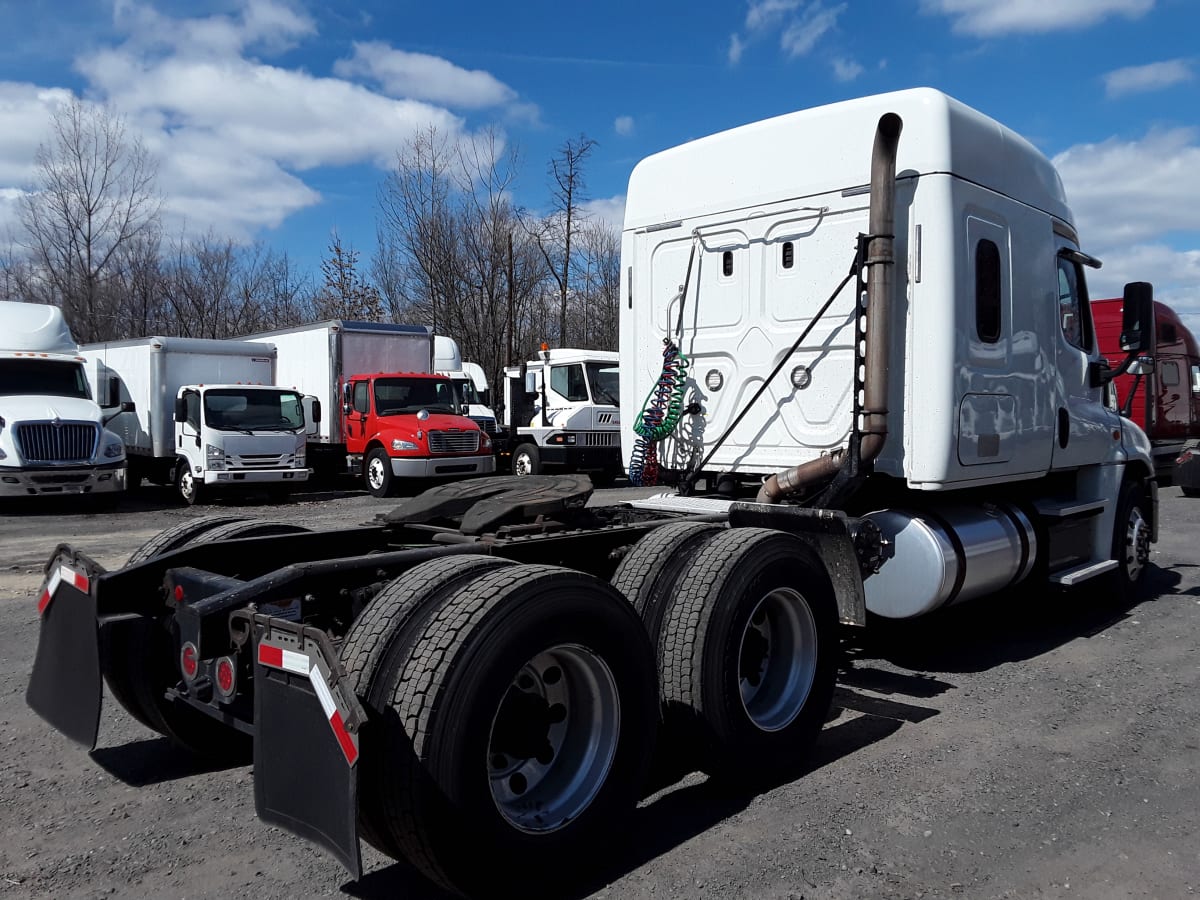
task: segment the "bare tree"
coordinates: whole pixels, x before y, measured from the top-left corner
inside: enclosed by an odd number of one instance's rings
[[[587,199],[584,165],[596,143],[582,134],[578,138],[566,140],[550,164],[552,213],[545,222],[539,243],[549,272],[557,284],[559,299],[559,343],[564,346],[569,345],[568,318],[568,302],[572,283],[573,257],[573,241],[583,218],[581,205]]]
[[[618,345],[620,273],[620,233],[615,227],[600,219],[589,220],[580,230],[578,243],[580,260],[584,269],[583,277],[577,280],[573,309],[575,321],[572,327],[574,333],[581,336],[576,345],[590,349],[616,350]]]
[[[378,291],[361,277],[358,271],[359,252],[351,247],[344,247],[338,234],[334,230],[329,247],[330,255],[321,262],[324,284],[316,299],[318,316],[322,318],[342,318],[369,321],[379,321],[382,317],[383,300]]]
[[[105,108],[75,100],[53,112],[51,143],[39,147],[36,158],[37,174],[34,189],[21,198],[19,213],[32,263],[41,278],[46,300],[61,304],[77,338],[84,341],[114,337],[123,297],[110,289],[122,248],[156,230],[162,201],[155,187],[157,167],[138,137],[127,134],[124,120]]]

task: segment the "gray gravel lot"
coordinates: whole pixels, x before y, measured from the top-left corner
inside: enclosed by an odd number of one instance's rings
[[[755,796],[692,775],[647,799],[627,829],[597,851],[577,884],[556,886],[563,897],[647,898],[1186,897],[1200,893],[1200,585],[1196,561],[1200,502],[1162,491],[1163,524],[1146,599],[1125,609],[1093,588],[1063,593],[1026,589],[976,602],[927,621],[849,635],[835,709],[807,766],[785,782]],[[230,510],[329,528],[366,521],[389,505],[352,490],[301,494],[282,506],[257,505],[253,499],[184,510],[166,492],[149,489],[114,512],[79,514],[68,503],[6,506],[0,520],[0,897],[415,897],[437,896],[403,866],[364,849],[365,876],[356,885],[320,850],[255,820],[249,767],[204,771],[108,701],[93,758],[42,723],[23,703],[37,635],[35,599],[45,558],[60,540],[76,544],[106,567],[116,567],[143,541],[185,517]],[[597,492],[602,503],[628,494],[619,490]]]

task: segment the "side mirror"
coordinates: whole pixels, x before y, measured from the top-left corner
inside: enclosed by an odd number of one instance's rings
[[[536,372],[526,372],[525,377],[525,393],[528,395],[533,395],[537,393],[537,377]]]
[[[187,414],[186,399],[181,396],[176,398],[174,409],[174,421],[178,423],[186,422],[187,418]]]
[[[1092,388],[1098,388],[1103,387],[1112,381],[1114,376],[1112,368],[1106,357],[1101,356],[1099,360],[1089,363],[1088,369],[1089,379],[1089,383]]]
[[[1124,290],[1122,329],[1120,337],[1120,346],[1123,351],[1133,353],[1151,349],[1153,333],[1153,291],[1152,284],[1145,282],[1132,282],[1126,284]]]
[[[124,401],[120,403],[120,412],[123,413],[136,412],[136,404],[132,401]]]
[[[1143,355],[1136,358],[1127,370],[1129,374],[1136,375],[1147,376],[1153,373],[1154,369],[1154,357]]]
[[[348,402],[344,402],[342,406],[343,416],[349,416],[353,412],[353,408],[352,404]]]
[[[322,420],[322,410],[320,400],[314,398],[311,405],[311,413],[314,424],[319,424]]]

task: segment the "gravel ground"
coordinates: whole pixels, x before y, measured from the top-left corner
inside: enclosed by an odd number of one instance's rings
[[[1200,650],[1200,584],[1193,536],[1200,521],[1200,504],[1166,488],[1147,599],[1123,608],[1093,589],[1066,594],[1027,590],[976,602],[927,621],[846,636],[846,659],[830,720],[805,771],[758,795],[731,791],[694,774],[647,799],[629,826],[602,848],[578,884],[555,886],[562,897],[647,898],[1187,897],[1200,893]],[[149,490],[111,514],[76,514],[68,504],[9,506],[0,518],[0,897],[255,897],[436,897],[403,866],[364,849],[365,876],[356,884],[330,858],[298,839],[255,820],[249,767],[201,771],[111,702],[105,704],[98,748],[90,758],[30,712],[23,701],[37,635],[34,595],[41,584],[41,566],[57,541],[72,542],[107,567],[117,567],[138,544],[185,517],[230,509],[179,509],[165,493]],[[235,502],[237,512],[324,527],[364,522],[388,506],[359,492],[302,493],[280,508]],[[606,490],[602,502],[624,495]]]

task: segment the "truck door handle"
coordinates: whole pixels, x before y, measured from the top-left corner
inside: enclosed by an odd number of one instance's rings
[[[1065,449],[1068,445],[1070,437],[1070,425],[1068,409],[1060,407],[1058,411],[1058,441],[1060,448]]]

